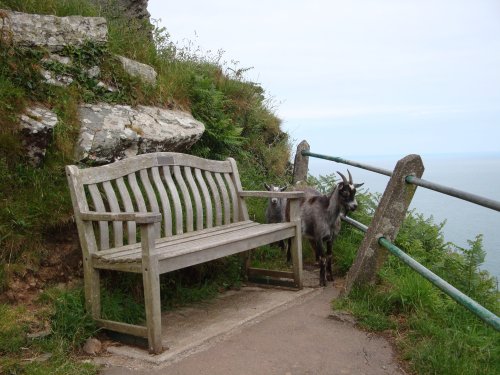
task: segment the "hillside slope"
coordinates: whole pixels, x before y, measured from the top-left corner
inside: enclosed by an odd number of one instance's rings
[[[270,108],[263,89],[257,83],[247,82],[238,75],[229,76],[220,56],[200,56],[187,49],[180,49],[171,42],[165,30],[154,30],[154,41],[150,40],[149,31],[137,32],[140,27],[131,27],[131,23],[138,22],[108,14],[86,1],[30,1],[2,0],[0,9],[63,16],[75,15],[107,17],[108,41],[103,45],[91,43],[65,48],[63,52],[84,67],[99,64],[103,83],[119,87],[115,92],[98,89],[89,78],[73,71],[74,80],[67,86],[55,86],[46,82],[41,73],[40,62],[50,56],[51,52],[41,47],[27,48],[15,44],[4,29],[0,43],[0,219],[0,292],[3,297],[12,300],[25,300],[48,283],[66,281],[80,276],[81,262],[64,171],[64,165],[75,163],[75,146],[81,124],[78,107],[85,103],[125,104],[130,106],[147,105],[189,112],[205,125],[205,133],[189,152],[203,157],[219,159],[231,156],[238,160],[244,186],[249,189],[261,189],[264,180],[279,183],[285,181],[289,155],[288,136],[280,130],[280,121]],[[19,124],[20,115],[34,103],[44,106],[57,115],[58,119],[41,166],[32,166],[27,157]],[[156,85],[150,85],[127,74],[114,59],[113,55],[122,55],[152,66],[158,74]],[[263,202],[257,202],[249,207],[253,215],[262,218]],[[4,26],[9,23],[8,12],[0,10],[0,19]]]

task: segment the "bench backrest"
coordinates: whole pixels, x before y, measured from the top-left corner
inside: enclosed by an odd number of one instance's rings
[[[73,165],[66,168],[80,238],[84,252],[88,253],[138,242],[138,233],[135,222],[108,222],[102,221],[97,223],[83,222],[78,216],[79,212],[93,211],[100,212],[161,212],[163,218],[156,228],[157,237],[165,237],[249,219],[244,201],[236,194],[242,189],[235,161],[229,157],[226,161],[217,161],[204,159],[190,155],[177,153],[160,152],[136,156],[103,166],[81,169]]]

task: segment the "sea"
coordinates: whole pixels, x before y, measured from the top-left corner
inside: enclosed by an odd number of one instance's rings
[[[427,218],[432,216],[435,223],[445,222],[443,229],[444,239],[460,247],[469,248],[468,240],[474,240],[478,234],[483,234],[483,248],[486,253],[485,262],[479,267],[486,270],[500,281],[500,212],[430,190],[418,186],[410,207]],[[425,169],[423,179],[472,193],[495,200],[500,202],[500,153],[490,155],[433,155],[422,157]],[[309,173],[315,176],[326,175],[339,171],[345,174],[347,167],[350,171],[355,183],[365,182],[363,188],[373,193],[382,193],[389,181],[389,177],[358,168],[330,161],[314,158],[309,158]],[[392,170],[399,157],[365,157],[350,157],[346,159],[364,163]]]

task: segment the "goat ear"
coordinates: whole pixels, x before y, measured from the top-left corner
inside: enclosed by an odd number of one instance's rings
[[[281,192],[286,190],[288,187],[288,185],[284,185],[286,186],[280,187],[280,190]]]
[[[264,183],[265,188],[269,191],[271,191],[271,187],[266,183]]]
[[[361,184],[354,184],[355,189],[356,188],[360,187],[364,185],[364,183],[359,183]]]

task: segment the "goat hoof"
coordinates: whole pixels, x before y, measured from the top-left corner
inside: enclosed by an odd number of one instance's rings
[[[327,281],[333,281],[333,276],[332,275],[328,275],[327,277]]]

